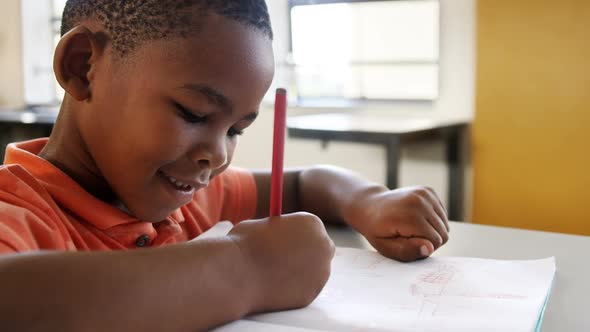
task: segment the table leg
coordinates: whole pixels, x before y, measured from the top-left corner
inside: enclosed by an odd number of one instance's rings
[[[4,161],[4,157],[6,146],[10,141],[9,136],[10,138],[10,132],[9,127],[4,124],[0,124],[0,165],[2,165]]]
[[[385,144],[386,150],[386,159],[387,157],[386,166],[387,170],[386,183],[387,187],[391,189],[395,189],[399,187],[399,170],[400,148],[400,141],[399,137],[393,137]]]
[[[462,139],[461,130],[458,129],[448,137],[446,144],[447,159],[449,170],[448,177],[449,181],[448,194],[448,216],[450,220],[457,221],[463,221],[464,183],[464,167],[463,162],[461,159]]]

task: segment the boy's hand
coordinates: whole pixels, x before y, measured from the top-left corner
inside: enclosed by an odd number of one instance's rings
[[[448,241],[449,226],[446,212],[439,198],[432,189],[425,187],[410,187],[387,191],[382,191],[362,194],[345,212],[344,216],[348,223],[354,227],[383,255],[401,261],[407,262],[430,256],[437,249]]]
[[[295,213],[282,216],[253,221],[245,221],[238,224],[227,234],[234,239],[243,254],[245,262],[249,266],[250,280],[255,281],[248,287],[252,287],[256,290],[253,312],[281,310],[303,307],[309,304],[317,297],[327,281],[330,274],[331,262],[335,249],[333,242],[329,237],[321,220],[314,215],[307,213]]]

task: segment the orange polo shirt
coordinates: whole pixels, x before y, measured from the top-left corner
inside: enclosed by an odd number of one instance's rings
[[[228,220],[235,223],[254,217],[256,208],[256,186],[252,174],[244,170],[231,168],[212,180],[209,186],[196,192],[192,201],[161,222],[153,223],[142,221],[94,197],[67,175],[47,161],[37,156],[49,139],[43,138],[21,143],[11,144],[6,149],[5,162],[0,168],[0,254],[38,250],[105,250],[126,249],[148,246],[159,246],[187,241],[202,233],[221,220]]]

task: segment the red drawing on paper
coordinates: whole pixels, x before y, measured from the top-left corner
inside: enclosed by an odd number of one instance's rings
[[[444,297],[457,297],[487,299],[500,299],[519,300],[526,299],[526,296],[520,294],[506,293],[493,293],[477,292],[466,289],[452,287],[453,282],[459,282],[462,274],[461,269],[452,264],[445,263],[437,265],[430,271],[424,273],[417,277],[416,281],[409,286],[409,291],[412,296],[422,298],[418,317],[433,316],[440,312],[440,304]]]

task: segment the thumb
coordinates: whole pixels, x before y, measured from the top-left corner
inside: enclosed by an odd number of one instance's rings
[[[434,245],[429,240],[418,237],[393,237],[391,238],[378,238],[372,243],[376,250],[385,256],[403,262],[409,262],[428,257],[434,252]]]

